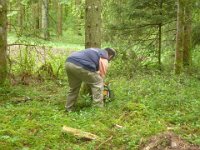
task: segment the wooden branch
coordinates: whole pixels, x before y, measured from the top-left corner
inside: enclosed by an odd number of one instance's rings
[[[96,149],[97,150],[103,145],[111,140],[112,140],[113,136],[110,137],[105,141],[100,144]]]
[[[100,138],[98,136],[91,133],[82,131],[78,129],[73,128],[65,126],[63,126],[62,131],[66,133],[69,133],[79,138],[87,140],[95,140]]]
[[[15,43],[11,44],[7,44],[7,46],[13,46],[17,45],[30,46],[38,46],[36,45],[26,44],[18,43]]]
[[[166,31],[163,32],[165,33],[173,31],[176,31],[176,28],[172,29],[170,29]]]
[[[21,11],[18,9],[12,9],[8,10],[8,12],[13,11]]]
[[[132,30],[137,30],[139,28],[154,27],[158,26],[159,25],[161,24],[159,23],[148,23],[144,24],[138,24],[137,26],[137,24],[133,26],[129,27],[124,27],[124,25],[122,29],[122,27],[117,27],[109,29],[111,28],[105,28],[103,29],[108,29],[116,31],[118,30],[122,30],[126,31],[126,29],[129,33],[131,29]],[[176,22],[176,19],[172,20],[171,20],[167,22],[162,22],[162,26],[164,26],[171,23]]]

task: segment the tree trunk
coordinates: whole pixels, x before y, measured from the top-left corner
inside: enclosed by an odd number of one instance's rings
[[[7,18],[7,8],[6,1],[4,0],[0,0],[0,84],[3,84],[6,78],[7,74],[7,64],[6,57],[7,41],[7,34],[6,30]]]
[[[160,22],[158,26],[158,33],[159,31],[158,36],[159,36],[158,39],[158,61],[159,69],[161,69],[161,56],[162,42],[162,22]],[[160,16],[162,16],[162,7],[163,3],[162,0],[160,0],[160,5],[159,3],[160,7]]]
[[[158,37],[159,35],[158,40],[158,61],[159,69],[161,69],[161,55],[162,41],[162,26],[161,22],[158,26],[159,33],[157,34],[159,34]]]
[[[40,13],[39,2],[35,2],[37,3],[33,3],[32,6],[33,20],[33,26],[35,30],[38,30],[40,27],[40,20],[39,15],[40,15],[39,11]]]
[[[191,61],[191,28],[192,20],[191,5],[190,3],[192,2],[187,2],[185,6],[185,13],[184,34],[183,49],[183,65],[186,67],[190,67],[191,63],[192,59]]]
[[[57,6],[58,4],[57,10],[57,14],[58,12],[57,17],[57,33],[58,37],[61,37],[62,35],[62,29],[63,15],[63,6],[58,0]]]
[[[25,7],[22,3],[21,5],[21,1],[19,1],[19,9],[18,20],[18,24],[20,33],[22,33],[24,28],[25,14]]]
[[[183,44],[184,22],[184,4],[183,0],[178,0],[177,17],[177,27],[176,40],[176,44],[175,61],[175,74],[180,74],[182,72],[183,66]]]
[[[86,15],[85,22],[85,46],[86,48],[93,47],[100,48],[101,46],[101,0],[86,0],[86,6],[85,11]]]
[[[75,0],[75,4],[76,6],[80,6],[81,4],[81,0]]]
[[[42,29],[42,8],[43,0],[38,0],[39,14],[39,29]]]
[[[7,31],[11,32],[12,23],[11,16],[7,19],[8,22],[7,27]],[[6,11],[9,11],[10,14],[11,10],[12,6],[10,5],[12,5],[10,1],[7,1],[8,10]]]
[[[48,40],[50,36],[48,28],[49,26],[48,14],[49,10],[48,0],[42,0],[42,24],[43,36],[45,40]]]
[[[75,4],[76,10],[78,13],[77,12],[76,23],[75,30],[77,31],[77,35],[82,35],[81,30],[81,25],[83,17],[82,16],[81,4],[81,0],[75,0]]]

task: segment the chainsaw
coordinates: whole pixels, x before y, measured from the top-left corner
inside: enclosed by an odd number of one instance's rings
[[[114,93],[111,89],[110,87],[110,83],[106,82],[104,82],[103,97],[104,102],[109,102],[113,100],[114,98]],[[92,98],[92,94],[91,90],[87,84],[83,84],[83,86],[81,90],[81,93],[84,95],[88,95],[89,94]]]
[[[110,87],[110,83],[106,83],[106,81],[104,84],[103,97],[104,102],[109,102],[113,100],[114,98],[114,93],[111,89]]]

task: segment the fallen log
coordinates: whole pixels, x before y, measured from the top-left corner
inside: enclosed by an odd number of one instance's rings
[[[91,133],[87,132],[77,129],[65,126],[63,126],[62,131],[66,133],[69,133],[73,135],[78,138],[86,140],[95,140],[100,138],[98,136]]]

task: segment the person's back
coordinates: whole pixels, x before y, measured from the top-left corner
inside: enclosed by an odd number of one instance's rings
[[[100,57],[107,59],[108,59],[108,55],[106,51],[104,50],[103,50],[96,48],[90,48],[80,51],[72,53],[67,59],[67,62],[70,62],[82,67],[87,70],[95,72],[96,71],[98,71],[99,61]]]

